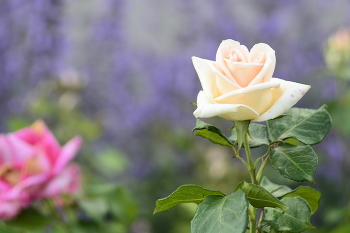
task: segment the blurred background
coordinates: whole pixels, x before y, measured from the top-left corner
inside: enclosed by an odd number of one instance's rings
[[[117,185],[119,190],[112,194],[111,199],[118,199],[117,210],[113,210],[119,223],[110,225],[111,232],[152,233],[188,233],[195,209],[194,205],[181,205],[164,213],[152,215],[156,199],[167,196],[179,186],[186,183],[193,183],[208,188],[230,193],[242,179],[249,179],[239,160],[232,158],[232,152],[228,149],[213,145],[202,138],[193,136],[191,131],[195,124],[195,119],[192,114],[196,107],[189,103],[194,102],[201,87],[191,61],[192,56],[213,60],[220,42],[225,39],[237,40],[249,48],[260,42],[269,44],[276,52],[277,61],[274,77],[311,85],[310,92],[295,106],[315,109],[326,103],[333,118],[334,127],[322,143],[314,147],[319,156],[319,166],[313,187],[322,193],[321,206],[311,220],[316,229],[307,232],[350,233],[350,162],[348,157],[350,133],[350,30],[350,2],[346,0],[306,0],[302,1],[286,0],[243,1],[233,0],[83,0],[0,0],[0,132],[9,132],[31,124],[37,118],[44,119],[62,144],[77,134],[83,136],[85,144],[77,159],[83,170],[88,199],[83,205],[85,212],[93,212],[92,220],[109,222],[109,211],[104,202],[106,185]],[[300,184],[275,176],[276,172],[269,166],[265,173],[274,182],[295,188]],[[226,130],[232,125],[219,118],[207,120]],[[262,151],[254,150],[257,157]]]

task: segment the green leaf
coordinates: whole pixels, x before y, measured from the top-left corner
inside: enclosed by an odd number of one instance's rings
[[[195,129],[194,127],[193,131],[198,131],[194,133],[195,135],[203,137],[208,139],[214,143],[219,144],[225,146],[232,147],[234,146],[232,142],[227,138],[221,130],[212,125],[206,123],[202,121],[197,119]]]
[[[136,217],[138,209],[135,201],[130,193],[124,187],[113,184],[91,184],[86,187],[86,193],[90,198],[81,199],[79,202],[80,206],[86,213],[90,217],[98,222],[104,221],[106,215],[111,214],[118,219],[118,221],[125,225],[129,225]]]
[[[264,125],[251,123],[249,126],[249,130],[251,137],[252,138],[248,137],[248,141],[250,148],[255,148],[264,145],[269,145],[269,142],[267,134],[267,127]],[[229,140],[236,142],[237,142],[237,134],[236,130],[232,130],[232,133],[230,137],[229,136]]]
[[[116,174],[121,174],[127,170],[129,166],[127,156],[122,153],[115,148],[111,147],[108,147],[108,148],[101,150],[98,155],[94,157],[94,163],[91,165],[94,165],[97,170],[107,176],[115,177]]]
[[[313,177],[316,171],[318,164],[318,160],[317,156],[311,147],[307,145],[301,145],[297,146],[285,144],[286,145],[280,145],[271,151],[270,160],[273,167],[280,172],[281,175],[285,177],[299,182],[303,181],[307,181],[314,182]]]
[[[205,199],[198,207],[195,215],[191,222],[191,233],[242,233],[246,232],[248,221],[248,202],[245,194],[242,190],[238,190],[235,192],[228,196],[210,196]]]
[[[277,197],[281,197],[287,193],[291,192],[293,190],[287,186],[283,185],[278,185],[272,182],[266,177],[264,176],[261,181],[260,183],[260,187],[261,186],[271,193],[273,196]]]
[[[109,208],[109,206],[106,199],[105,199],[101,197],[100,198],[82,199],[79,200],[79,205],[84,212],[91,218],[98,221],[103,221],[104,218],[108,212]]]
[[[17,228],[18,229],[11,227],[10,227],[4,224],[5,223],[0,223],[0,232],[3,233],[20,233],[24,231],[22,231]]]
[[[324,106],[316,110],[308,109],[297,108],[293,108],[285,113],[293,116],[272,120],[267,121],[268,133],[270,141],[280,141],[292,137],[294,137],[305,144],[310,145],[316,144],[321,142],[331,128],[331,118]]]
[[[253,184],[243,181],[236,187],[236,191],[238,189],[242,189],[245,193],[247,197],[247,198],[251,205],[257,208],[270,207],[276,207],[280,208],[284,211],[288,209],[288,207],[275,197],[271,194],[265,189],[258,185]]]
[[[43,215],[38,211],[35,209],[30,207],[21,211],[21,213],[15,217],[15,218],[8,221],[4,221],[5,225],[23,230],[31,230],[44,227],[48,225],[51,221],[51,219]]]
[[[318,209],[319,205],[319,201],[321,197],[321,193],[315,190],[310,187],[302,186],[300,186],[294,190],[282,196],[285,197],[295,197],[299,196],[305,200],[307,201],[311,208],[313,213]]]
[[[182,185],[180,187],[167,197],[156,201],[156,207],[153,214],[163,211],[169,210],[171,208],[179,204],[184,203],[194,203],[199,204],[207,198],[207,197],[212,195],[217,196],[226,196],[222,192],[205,189],[197,185]]]
[[[304,144],[300,142],[300,141],[293,137],[287,139],[285,139],[284,142],[285,143],[293,145],[302,145]]]
[[[120,222],[127,226],[128,226],[135,220],[137,216],[138,208],[136,202],[132,197],[128,190],[124,188],[119,186],[120,187],[116,187],[115,191],[113,193],[113,197],[108,197],[108,199],[111,211],[113,215],[117,217]]]
[[[250,122],[250,120],[245,120],[247,121],[235,121],[234,126],[236,130],[237,140],[238,147],[241,148],[242,144],[243,144],[245,135],[248,131]]]
[[[284,212],[282,210],[274,208],[265,208],[265,221],[267,221],[272,228],[278,231],[287,232],[301,232],[310,229],[315,228],[310,224],[311,208],[305,200],[300,197],[288,197],[280,200],[290,208]]]

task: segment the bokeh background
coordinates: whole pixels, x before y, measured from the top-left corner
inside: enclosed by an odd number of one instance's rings
[[[179,186],[186,183],[194,183],[210,189],[219,189],[227,193],[232,192],[236,184],[248,176],[237,159],[233,159],[231,151],[211,144],[201,138],[193,136],[191,131],[196,122],[192,114],[195,108],[190,102],[194,102],[201,87],[191,61],[192,56],[214,60],[219,43],[225,39],[235,39],[250,48],[256,43],[263,42],[269,44],[276,52],[277,61],[274,77],[311,85],[310,92],[295,106],[310,108],[317,108],[326,103],[334,120],[334,127],[322,143],[314,147],[320,157],[314,187],[322,193],[321,207],[311,221],[318,228],[307,232],[322,232],[343,233],[350,232],[349,206],[350,184],[349,154],[350,124],[350,98],[348,87],[349,74],[344,67],[349,67],[345,57],[341,64],[331,65],[350,45],[350,37],[342,36],[340,49],[328,41],[339,29],[350,26],[350,2],[346,0],[266,0],[262,1],[246,0],[83,0],[0,0],[0,128],[2,132],[12,131],[30,124],[39,117],[44,120],[63,144],[76,134],[84,136],[85,144],[77,159],[83,168],[86,184],[117,184],[124,188],[137,207],[132,205],[130,220],[126,221],[125,232],[146,233],[189,233],[191,219],[196,207],[191,205],[182,205],[164,213],[152,215],[155,200],[167,196]],[[266,173],[274,182],[295,187],[299,184],[277,176],[275,171],[269,166]],[[212,119],[207,121],[218,125],[224,130],[232,126],[220,119]]]

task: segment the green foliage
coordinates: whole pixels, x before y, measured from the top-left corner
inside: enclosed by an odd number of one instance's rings
[[[349,233],[350,229],[350,223],[346,224],[343,225],[339,226],[338,226],[329,233]]]
[[[194,203],[199,204],[203,201],[209,196],[224,196],[226,195],[220,192],[221,191],[216,191],[205,189],[197,185],[182,185],[180,187],[167,197],[156,201],[156,207],[154,211],[154,214],[159,212],[168,210],[173,207],[179,204],[184,203]]]
[[[245,134],[248,132],[250,121],[248,120],[244,121],[236,121],[234,124],[235,130],[236,128],[237,139],[237,143],[239,148],[241,147],[244,141]]]
[[[103,185],[91,185],[87,191],[88,197],[81,198],[79,202],[80,206],[85,212],[88,216],[100,224],[101,222],[103,225],[104,218],[109,214],[118,220],[116,221],[127,226],[131,224],[137,215],[138,209],[136,204],[129,193],[125,188],[111,184],[105,184]]]
[[[250,148],[255,148],[264,145],[269,145],[269,143],[270,143],[268,139],[267,128],[265,125],[252,123],[249,125],[249,129],[250,137],[248,137],[248,141]],[[236,130],[232,130],[232,133],[230,137],[229,138],[231,141],[236,142],[238,143],[237,138],[237,134]]]
[[[328,109],[332,117],[334,127],[340,132],[345,135],[349,136],[350,130],[350,123],[349,119],[350,113],[350,91],[349,93],[347,86],[342,83],[347,91],[341,96],[334,101],[329,103],[328,104],[329,108]]]
[[[302,186],[300,186],[294,190],[282,196],[285,197],[296,197],[298,196],[302,198],[307,201],[311,208],[313,213],[318,209],[319,205],[319,201],[321,197],[321,193],[315,190],[310,187]]]
[[[265,221],[274,229],[278,231],[287,232],[301,232],[310,229],[315,228],[310,224],[311,208],[305,200],[300,197],[287,197],[280,200],[290,208],[284,212],[278,209],[274,208],[265,208]]]
[[[132,198],[128,191],[120,186],[115,189],[113,193],[113,197],[108,198],[111,209],[111,212],[123,225],[128,226],[134,221],[137,215],[138,209],[136,203]]]
[[[250,204],[255,207],[257,208],[268,207],[276,207],[280,208],[284,211],[288,209],[288,206],[287,206],[280,201],[265,189],[258,185],[248,183],[244,181],[243,181],[235,188],[237,189],[235,190],[240,189],[244,191]]]
[[[285,177],[299,182],[303,181],[307,181],[314,182],[313,177],[316,171],[318,164],[318,160],[317,156],[311,147],[307,145],[301,145],[297,146],[285,144],[286,145],[280,145],[271,151],[270,160],[273,167],[280,172],[281,175]]]
[[[79,200],[79,205],[86,214],[91,218],[96,221],[98,221],[102,222],[107,213],[108,213],[109,207],[107,200],[101,197],[102,198],[83,199]]]
[[[287,186],[283,185],[278,185],[272,182],[266,177],[264,176],[261,181],[260,184],[260,186],[264,188],[274,196],[277,197],[281,197],[287,193],[291,192],[293,190]]]
[[[219,191],[204,190],[206,194],[203,194],[204,189],[198,186],[192,185],[182,186],[168,197],[157,201],[154,213],[167,210],[180,203],[194,203],[199,204],[195,215],[191,223],[191,233],[207,233],[211,232],[228,233],[243,233],[247,231],[248,217],[250,218],[249,232],[263,232],[278,233],[293,232],[297,233],[314,228],[310,222],[310,217],[318,208],[321,194],[312,188],[301,186],[294,190],[284,185],[277,185],[264,176],[259,183],[264,168],[269,159],[274,168],[284,177],[298,182],[307,181],[314,182],[314,177],[318,164],[318,158],[310,145],[319,143],[327,134],[331,126],[331,118],[324,106],[316,110],[295,108],[291,109],[284,115],[268,121],[266,125],[250,123],[250,121],[237,121],[231,129],[231,135],[228,139],[218,128],[198,120],[194,130],[196,135],[204,137],[217,144],[232,147],[237,144],[239,150],[244,142],[250,148],[245,148],[246,160],[238,155],[235,156],[243,162],[251,176],[252,183],[242,181],[236,188],[236,192],[227,197]],[[254,162],[250,149],[267,144],[268,152]],[[257,229],[256,222],[256,208],[263,208],[265,212],[265,219],[261,217]],[[263,159],[259,169],[257,169],[260,159]]]
[[[227,138],[221,130],[212,125],[206,123],[202,121],[197,119],[195,128],[192,130],[197,132],[194,133],[194,134],[208,139],[214,143],[225,146],[232,147],[234,146],[232,142]]]
[[[248,202],[245,194],[242,190],[238,190],[235,192],[228,196],[210,196],[205,199],[198,207],[195,215],[191,223],[191,233],[210,233],[214,232],[219,233],[244,233],[246,230],[248,222]]]
[[[42,228],[48,225],[52,220],[51,218],[45,216],[35,209],[30,207],[21,211],[21,213],[15,217],[15,218],[5,222],[5,225],[16,229],[23,230],[31,230],[35,229]]]
[[[95,161],[91,164],[102,173],[106,176],[111,176],[125,172],[129,165],[126,156],[115,148],[111,147],[102,150],[99,154],[95,156]]]
[[[269,138],[271,142],[276,141],[281,141],[290,137],[294,137],[305,144],[310,145],[316,144],[321,142],[331,128],[331,118],[324,105],[317,110],[296,108],[291,108],[289,111],[285,112],[293,117],[286,117],[267,121],[268,132]]]

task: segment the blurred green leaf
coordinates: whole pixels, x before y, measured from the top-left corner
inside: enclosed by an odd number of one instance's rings
[[[287,232],[301,232],[310,229],[315,228],[310,224],[311,208],[305,200],[300,197],[288,197],[280,200],[290,208],[284,212],[282,210],[275,208],[265,208],[265,221],[269,223],[272,228],[278,231]]]
[[[127,227],[123,224],[114,222],[110,223],[109,223],[107,227],[104,228],[104,233],[127,233],[128,231]]]
[[[264,145],[269,145],[269,142],[267,134],[267,128],[265,125],[250,123],[249,128],[249,130],[251,137],[252,138],[248,137],[248,141],[250,148],[255,148]],[[230,137],[229,136],[229,140],[236,142],[237,142],[237,134],[236,130],[232,130],[232,133]]]
[[[332,226],[339,225],[347,221],[349,215],[349,211],[350,211],[348,206],[338,207],[340,206],[332,206],[332,207],[328,209],[326,213],[324,213],[324,219],[325,225]]]
[[[313,213],[318,209],[319,205],[319,201],[321,197],[321,193],[315,190],[310,187],[302,186],[300,186],[294,190],[282,196],[285,197],[295,197],[299,196],[305,200],[307,201],[311,208]]]
[[[281,210],[286,210],[289,208],[288,207],[270,193],[267,190],[260,186],[242,181],[236,188],[236,190],[240,189],[244,191],[247,197],[247,198],[251,205],[257,208],[270,207],[277,207],[283,209]]]
[[[6,122],[7,130],[10,132],[16,131],[25,127],[27,127],[33,123],[27,118],[22,117],[18,116],[11,116]]]
[[[87,184],[85,187],[85,191],[88,196],[95,196],[93,197],[100,196],[113,196],[113,194],[118,187],[116,184]]]
[[[268,133],[270,141],[280,141],[292,137],[294,137],[305,144],[310,145],[316,144],[321,142],[331,128],[331,118],[324,105],[317,110],[297,108],[293,108],[285,113],[293,116],[272,120],[267,121]]]
[[[8,226],[3,223],[0,223],[0,232],[3,233],[19,233],[22,232],[18,229],[11,227]]]
[[[284,145],[280,145],[271,151],[270,160],[273,167],[280,172],[281,175],[289,179],[301,182],[302,181],[307,181],[314,182],[313,178],[317,168],[318,164],[318,159],[316,154],[310,146],[306,145],[301,145],[297,146],[286,144]]]
[[[91,233],[102,232],[100,231],[104,228],[106,228],[107,224],[98,223],[92,220],[88,220],[90,221],[79,221],[74,224],[75,225],[70,225],[69,228],[70,229],[72,233]],[[55,228],[53,230],[54,233],[56,233],[58,230],[56,225]],[[61,233],[65,233],[67,232],[63,232],[59,231]],[[62,229],[61,227],[60,229]],[[103,232],[105,232],[104,230]]]
[[[194,134],[208,139],[214,143],[219,144],[225,146],[232,147],[234,146],[232,142],[227,138],[221,130],[212,125],[206,123],[202,121],[197,119],[195,128],[192,130],[197,132],[194,133]]]
[[[272,182],[266,177],[264,176],[261,181],[260,184],[260,185],[272,194],[273,196],[278,197],[282,197],[283,195],[292,191],[292,189],[287,186],[283,185],[278,185]]]
[[[6,224],[5,225],[23,230],[30,230],[45,227],[53,220],[48,217],[45,216],[35,209],[30,207],[22,210],[19,215],[18,215],[13,219],[3,222]]]
[[[131,194],[124,188],[120,186],[116,186],[115,184],[96,184],[90,185],[86,188],[87,195],[91,196],[91,203],[82,203],[84,206],[81,206],[88,211],[94,211],[93,204],[95,200],[99,207],[99,211],[95,215],[94,219],[100,219],[106,216],[107,212],[111,214],[118,219],[118,221],[126,225],[130,225],[137,215],[138,209],[137,205]]]
[[[95,156],[95,160],[93,164],[95,166],[102,172],[113,175],[124,172],[128,167],[128,161],[125,156],[125,155],[120,152],[114,148],[110,148],[100,151],[99,155]]]
[[[216,191],[205,189],[197,185],[182,185],[180,187],[167,197],[156,201],[156,207],[153,214],[163,211],[169,210],[171,208],[179,204],[184,203],[193,203],[200,204],[205,199],[209,196],[213,195],[220,196],[224,196],[226,195],[220,192],[221,191]]]
[[[80,221],[73,225],[70,225],[69,228],[72,233],[101,233],[99,232],[108,233],[126,233],[129,231],[128,230],[125,225],[115,222],[116,221],[110,222],[111,221],[101,223],[97,223],[91,220],[87,222],[81,221]],[[56,231],[60,229],[53,229],[52,233],[66,233],[66,231]]]
[[[134,221],[137,216],[138,208],[136,203],[133,199],[130,193],[125,189],[121,187],[117,187],[111,197],[108,198],[110,205],[112,214],[117,217],[118,220],[122,223],[128,226],[129,225]]]
[[[248,221],[248,202],[245,193],[240,189],[228,196],[210,196],[205,199],[198,207],[195,215],[191,223],[191,233],[214,233],[212,232],[221,233],[242,233],[246,232]]]
[[[55,109],[53,108],[57,107],[51,103],[49,99],[44,98],[42,99],[38,99],[31,102],[30,106],[30,110],[33,114],[42,118],[47,116],[55,112]]]
[[[84,199],[79,200],[79,205],[86,214],[91,218],[97,221],[102,221],[108,212],[109,207],[108,203],[106,199],[102,197],[98,198]]]
[[[349,233],[350,231],[350,223],[348,223],[338,226],[334,229],[329,232],[331,233]]]
[[[329,105],[328,110],[332,117],[334,127],[341,132],[346,135],[349,135],[350,131],[350,123],[349,119],[350,111],[350,92],[348,89],[347,92],[342,96],[334,101],[326,105]]]

